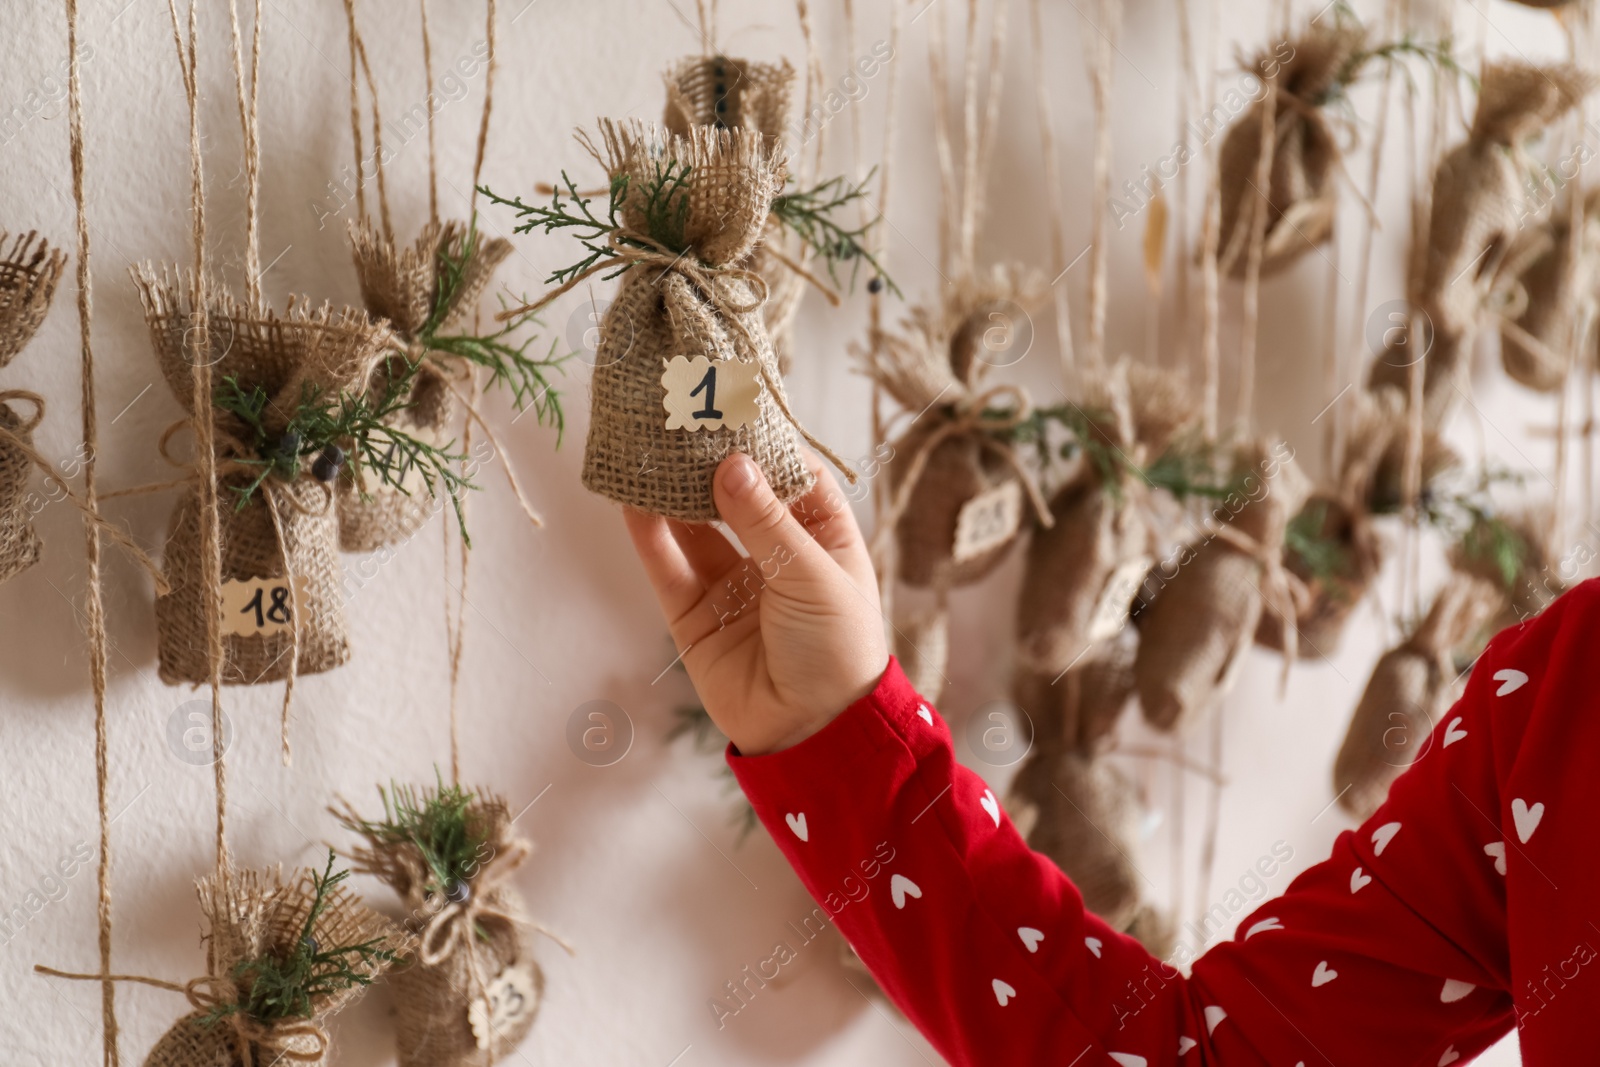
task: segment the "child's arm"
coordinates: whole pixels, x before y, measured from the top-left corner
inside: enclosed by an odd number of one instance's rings
[[[750,555],[740,556],[717,531],[630,513],[627,522],[707,710],[732,741],[729,760],[761,817],[824,910],[802,928],[836,921],[891,996],[946,1057],[957,1064],[1285,1067],[1381,1063],[1425,1067],[1469,1059],[1511,1025],[1504,878],[1483,846],[1507,838],[1495,760],[1507,758],[1493,718],[1495,654],[1487,655],[1462,704],[1440,725],[1434,744],[1367,828],[1341,837],[1332,858],[1298,878],[1287,894],[1241,922],[1239,936],[1196,963],[1188,980],[1084,911],[1077,891],[1052,863],[1028,850],[980,778],[956,764],[945,725],[887,660],[874,581],[858,529],[829,477],[819,470],[819,489],[791,510],[782,507],[743,457],[724,463],[716,482],[718,509]],[[1465,729],[1471,743],[1445,735]]]

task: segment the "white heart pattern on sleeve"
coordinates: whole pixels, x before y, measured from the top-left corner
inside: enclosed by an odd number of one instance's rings
[[[1447,979],[1444,984],[1440,996],[1441,1003],[1456,1003],[1469,995],[1477,988],[1474,984],[1454,979]]]
[[[1311,980],[1312,988],[1318,988],[1331,982],[1339,977],[1338,972],[1329,967],[1328,963],[1325,959],[1318,964]]]
[[[1503,697],[1523,687],[1529,679],[1526,673],[1510,668],[1505,668],[1498,671],[1493,675],[1493,679],[1502,683],[1496,691],[1496,695]]]
[[[1257,934],[1277,930],[1283,930],[1284,928],[1277,918],[1266,918],[1252,925],[1245,934],[1244,941]]]
[[[1102,957],[1103,942],[1099,939],[1094,937],[1085,937],[1085,945],[1097,959]]]
[[[809,833],[806,815],[802,813],[789,813],[785,815],[785,821],[797,838],[803,842],[809,842]]]
[[[1203,1013],[1207,1026],[1208,1035],[1214,1033],[1216,1029],[1227,1017],[1226,1011],[1219,1006],[1212,1005],[1205,1008]]]
[[[1529,806],[1522,798],[1517,798],[1512,801],[1512,814],[1519,839],[1523,844],[1527,844],[1536,831],[1545,813],[1545,806],[1542,802]]]
[[[1148,1067],[1148,1062],[1146,1058],[1131,1053],[1115,1052],[1109,1052],[1110,1058],[1122,1067]]]
[[[1504,877],[1507,873],[1507,862],[1506,843],[1502,840],[1485,845],[1483,849],[1484,853],[1494,858],[1496,871]]]
[[[1017,929],[1018,935],[1029,953],[1037,953],[1039,944],[1044,938],[1044,934],[1037,929],[1024,926]]]
[[[933,718],[930,709],[924,704],[919,704],[917,713],[929,726],[933,725]]]
[[[1443,747],[1447,748],[1468,736],[1468,731],[1459,728],[1463,718],[1457,717],[1451,721],[1447,727],[1443,741]]]
[[[1015,997],[1016,993],[1015,989],[1003,980],[997,978],[993,980],[991,984],[999,1006],[1005,1007],[1011,999]]]
[[[1352,874],[1350,884],[1350,888],[1352,895],[1357,893],[1371,883],[1372,879],[1371,876],[1365,874],[1363,868],[1357,867]]]
[[[1403,826],[1400,822],[1391,822],[1379,827],[1373,834],[1371,839],[1374,846],[1374,856],[1381,856]]]
[[[1197,1047],[1197,1043],[1193,1038],[1186,1036],[1180,1036],[1178,1048],[1178,1054],[1180,1057],[1185,1055],[1190,1051]]]
[[[986,789],[980,800],[980,804],[989,815],[997,828],[1000,824],[1000,808],[997,800],[991,789]]]
[[[907,877],[898,873],[891,876],[890,884],[890,892],[894,907],[902,910],[905,906],[907,896],[919,899],[923,896],[919,886]]]
[[[1438,1062],[1438,1067],[1447,1067],[1460,1059],[1460,1054],[1453,1045],[1447,1048]]]

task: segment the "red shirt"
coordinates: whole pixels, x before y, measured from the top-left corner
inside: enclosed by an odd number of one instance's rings
[[[727,758],[753,806],[806,885],[905,1014],[953,1064],[1157,1067],[1440,1067],[1467,1062],[1516,1025],[1527,1067],[1600,1064],[1600,893],[1600,582],[1591,580],[1561,598],[1536,619],[1498,635],[1478,662],[1462,699],[1438,724],[1431,743],[1366,826],[1338,838],[1332,855],[1241,922],[1236,937],[1198,958],[1187,977],[1085,911],[1075,886],[1049,860],[1029,850],[982,779],[956,762],[948,727],[892,662],[874,691],[805,742],[773,755]]]

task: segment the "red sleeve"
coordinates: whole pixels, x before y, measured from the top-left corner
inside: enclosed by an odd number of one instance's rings
[[[955,762],[949,729],[892,662],[874,691],[800,746],[760,757],[727,756],[754,808],[807,887],[907,1016],[953,1064],[1157,1067],[1296,1067],[1377,1063],[1424,1067],[1465,1063],[1511,1029],[1518,949],[1538,975],[1536,928],[1551,947],[1578,938],[1589,896],[1539,900],[1540,878],[1559,864],[1586,863],[1587,879],[1567,873],[1567,885],[1594,885],[1594,848],[1564,847],[1553,829],[1539,843],[1552,851],[1533,863],[1525,836],[1544,810],[1520,779],[1541,770],[1537,794],[1592,818],[1600,803],[1591,763],[1560,758],[1577,707],[1600,746],[1600,713],[1592,697],[1550,696],[1550,684],[1526,685],[1529,673],[1583,677],[1600,620],[1600,587],[1590,582],[1530,623],[1495,640],[1478,665],[1464,697],[1438,724],[1428,749],[1366,826],[1340,836],[1333,854],[1239,924],[1237,936],[1196,961],[1188,978],[1084,911],[1079,893],[1052,862],[1029,850],[982,779]],[[1598,1002],[1576,994],[1550,1006],[1543,1019]],[[1533,916],[1508,903],[1508,886],[1527,886]],[[1578,950],[1563,961],[1575,968],[1595,957]],[[1553,1023],[1543,1040],[1564,1048]],[[1535,752],[1527,737],[1542,738],[1550,753]]]

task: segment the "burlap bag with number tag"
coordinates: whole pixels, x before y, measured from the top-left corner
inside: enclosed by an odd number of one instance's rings
[[[1085,440],[1078,442],[1081,459],[1075,475],[1055,493],[1050,504],[1054,525],[1035,532],[1029,548],[1017,619],[1019,661],[1025,668],[1055,676],[1123,626],[1139,584],[1151,562],[1152,536],[1145,512],[1146,484],[1122,466],[1103,467],[1090,456],[1093,451],[1142,467],[1160,457],[1173,441],[1194,425],[1199,413],[1182,382],[1168,372],[1122,360],[1103,376],[1089,377],[1072,409],[1082,417]]]
[[[200,903],[207,926],[207,977],[189,983],[187,993],[196,1010],[179,1020],[150,1050],[143,1067],[267,1067],[291,1064],[321,1065],[328,1062],[330,1041],[326,1025],[330,1017],[362,993],[360,984],[313,995],[309,1017],[262,1021],[240,1010],[209,1022],[206,1017],[220,1007],[244,1002],[252,976],[236,972],[240,965],[269,956],[282,959],[298,945],[315,897],[310,870],[286,884],[280,871],[240,871],[228,868],[199,882]],[[340,885],[329,890],[324,909],[312,925],[310,937],[323,948],[363,944],[377,939],[388,952],[402,948],[405,937],[390,921],[364,907]],[[352,963],[352,969],[373,979],[387,966],[377,959]]]
[[[1017,385],[984,385],[984,380],[997,361],[1017,358],[1009,350],[1021,330],[1032,330],[1026,312],[1042,300],[1043,278],[1019,267],[1001,267],[957,283],[940,309],[914,308],[898,333],[886,333],[866,356],[865,371],[913,417],[909,427],[890,442],[893,457],[886,467],[891,491],[890,503],[874,542],[874,554],[882,563],[893,536],[898,578],[910,586],[947,589],[977,581],[997,567],[1024,531],[1023,512],[1029,504],[1048,526],[1047,508],[1018,456],[1011,432],[1030,412],[1027,395]]]
[[[1481,636],[1485,637],[1533,618],[1569,587],[1579,574],[1582,557],[1575,553],[1573,558],[1557,561],[1550,549],[1550,539],[1556,527],[1552,508],[1548,506],[1527,506],[1517,510],[1477,520],[1451,548],[1447,557],[1453,569],[1488,583],[1500,594],[1495,609]]]
[[[221,594],[224,600],[222,681],[227,684],[251,684],[330,670],[349,658],[332,487],[313,479],[303,462],[296,478],[268,477],[242,508],[236,490],[254,480],[261,469],[245,443],[253,434],[236,415],[216,408],[215,426],[223,588],[206,591],[202,577],[199,487],[187,488],[173,514],[166,543],[164,569],[171,591],[155,600],[160,675],[168,684],[205,682],[210,678],[205,598]],[[213,383],[233,376],[245,390],[259,386],[269,398],[262,417],[271,440],[281,434],[307,383],[331,397],[359,386],[395,340],[387,328],[357,311],[291,305],[288,315],[249,311],[216,286],[211,289],[206,336]],[[145,266],[134,274],[160,369],[183,407],[193,410],[190,346],[196,338],[189,279],[159,274]],[[253,587],[262,593],[261,613],[245,606]]]
[[[468,832],[481,842],[478,866],[454,897],[441,890],[420,851],[411,842],[368,840],[354,852],[355,869],[375,875],[401,895],[417,937],[413,954],[393,971],[390,982],[394,994],[397,1054],[400,1067],[482,1067],[507,1061],[530,1031],[541,1003],[545,984],[544,973],[532,954],[527,933],[541,929],[526,918],[521,899],[507,879],[531,855],[531,844],[514,836],[511,813],[503,800],[478,790],[468,813]],[[348,806],[338,813],[348,826],[357,825],[360,819]]]
[[[398,246],[371,225],[351,226],[350,241],[364,306],[372,316],[387,320],[405,347],[375,367],[367,388],[374,400],[385,395],[395,377],[403,376],[408,364],[420,364],[402,408],[391,419],[401,431],[439,445],[451,440],[458,407],[452,379],[464,376],[458,361],[429,347],[432,338],[464,327],[493,278],[495,269],[513,250],[509,241],[484,237],[459,222],[429,223],[411,246]],[[418,482],[405,491],[347,465],[340,473],[337,502],[340,546],[346,552],[369,552],[408,540],[437,509],[437,499]],[[456,265],[445,275],[446,262]]]
[[[602,148],[595,151],[613,180],[626,177],[629,182],[614,243],[628,265],[615,300],[606,310],[591,388],[591,415],[582,479],[589,490],[637,509],[694,523],[717,519],[711,484],[717,466],[732,452],[746,453],[760,466],[779,498],[789,504],[815,483],[799,449],[800,434],[777,374],[761,311],[766,293],[760,276],[740,265],[756,246],[784,172],[782,160],[768,155],[757,132],[693,126],[685,138],[633,123],[601,122]],[[693,422],[670,430],[664,371],[674,357],[706,357],[726,381],[753,381],[757,391],[741,425]],[[717,384],[708,374],[692,402],[721,413],[707,387]],[[669,166],[680,176],[682,180],[663,180]]]
[[[1337,205],[1341,150],[1323,108],[1329,97],[1358,74],[1367,38],[1367,30],[1329,19],[1254,59],[1249,71],[1275,86],[1269,187],[1260,268],[1262,275],[1281,270],[1331,237]],[[1220,224],[1219,237],[1219,269],[1238,278],[1246,275],[1250,239],[1261,197],[1257,187],[1267,101],[1263,97],[1232,125],[1223,139],[1219,157]],[[1282,57],[1283,45],[1289,45],[1289,58]]]
[[[1433,730],[1450,706],[1457,672],[1451,654],[1488,618],[1498,602],[1494,587],[1475,578],[1457,575],[1436,596],[1428,612],[1409,637],[1379,658],[1354,713],[1333,768],[1333,782],[1341,807],[1358,819],[1365,820],[1384,802],[1391,784],[1434,740]]]
[[[39,558],[43,546],[32,524],[33,511],[27,491],[31,467],[32,433],[44,416],[43,398],[24,390],[0,390],[0,426],[16,439],[0,434],[0,583],[30,566]],[[67,258],[33,232],[10,238],[0,230],[0,369],[7,365],[29,342],[45,317]],[[32,403],[33,410],[24,415],[10,403]]]
[[[664,125],[674,136],[687,137],[692,127],[753,130],[761,134],[768,153],[780,152],[793,94],[795,71],[786,59],[773,65],[720,55],[687,57],[672,66],[665,74],[666,94]],[[783,257],[797,262],[805,253],[794,246],[777,220],[768,219],[761,240],[744,264],[764,278],[769,294],[761,311],[780,374],[787,374],[792,360],[792,330],[807,281],[783,262]],[[793,255],[782,251],[792,247]]]
[[[1135,668],[1139,700],[1145,720],[1160,730],[1171,730],[1209,709],[1230,686],[1244,652],[1254,639],[1264,608],[1290,620],[1296,616],[1296,585],[1281,561],[1288,520],[1302,508],[1311,486],[1285,447],[1257,441],[1243,446],[1236,452],[1234,468],[1240,487],[1213,509],[1215,531],[1180,555],[1175,573],[1162,580],[1138,616],[1139,640]]]
[[[1306,586],[1307,596],[1296,610],[1296,648],[1300,658],[1325,658],[1337,652],[1348,620],[1370,592],[1384,563],[1385,545],[1372,515],[1373,482],[1381,459],[1395,439],[1406,431],[1397,397],[1361,394],[1352,420],[1338,484],[1313,492],[1290,525],[1284,552],[1284,566]],[[1273,611],[1263,611],[1256,633],[1256,644],[1281,652],[1287,651],[1286,620]]]
[[[1558,206],[1551,217],[1522,231],[1508,255],[1497,288],[1504,290],[1508,307],[1500,311],[1500,357],[1507,375],[1529,389],[1547,393],[1558,391],[1565,384],[1579,338],[1574,336],[1584,301],[1589,300],[1597,280],[1600,245],[1593,219],[1599,201],[1592,193],[1579,223],[1578,237],[1574,237],[1569,212]]]

